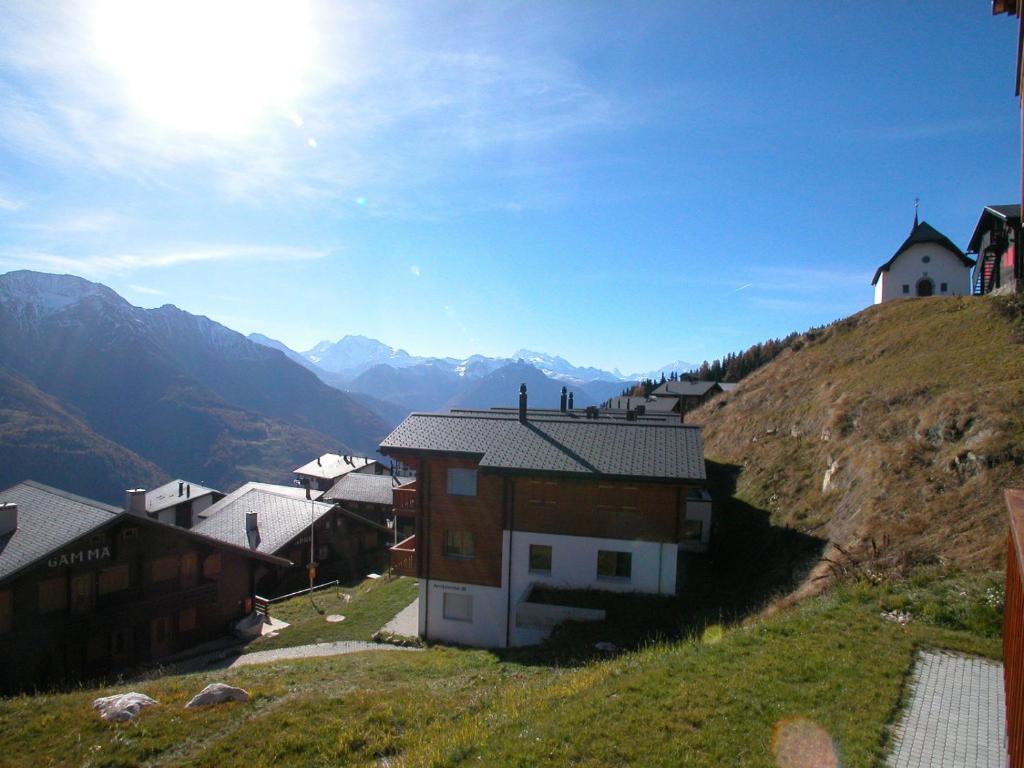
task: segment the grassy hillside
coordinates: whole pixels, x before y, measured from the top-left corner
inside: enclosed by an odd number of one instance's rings
[[[767,767],[777,764],[772,751],[791,739],[836,752],[842,766],[871,767],[887,749],[888,729],[906,693],[903,682],[919,644],[996,655],[999,641],[911,622],[904,627],[878,618],[877,588],[860,585],[763,621],[731,629],[712,627],[694,639],[662,644],[578,666],[551,666],[527,655],[439,648],[409,653],[372,653],[164,678],[106,689],[0,699],[0,752],[8,766],[338,766],[601,766],[614,765]],[[89,706],[95,696],[138,689],[161,702],[128,724],[103,724]],[[239,685],[253,693],[253,701],[188,712],[181,707],[191,695],[213,680]]]
[[[998,566],[1004,555],[1006,525],[1002,494],[1006,486],[1024,486],[1024,353],[1019,335],[1021,306],[1009,300],[988,297],[909,300],[871,307],[824,330],[806,334],[790,350],[743,381],[734,393],[717,398],[692,414],[691,420],[704,426],[707,458],[732,470],[738,500],[769,513],[772,522],[836,543],[856,560],[902,570],[927,562],[979,570]],[[833,547],[829,556],[841,564],[849,559]]]

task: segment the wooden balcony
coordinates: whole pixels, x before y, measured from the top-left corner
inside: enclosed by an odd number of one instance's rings
[[[1024,490],[1006,490],[1006,499],[1009,515],[1009,527],[1003,638],[1005,699],[1006,711],[1008,764],[1009,768],[1024,768]]]
[[[417,505],[416,480],[412,482],[400,488],[393,489],[393,500],[394,510],[396,514],[406,516],[416,515]]]
[[[416,535],[407,538],[390,548],[390,570],[394,575],[416,577],[417,573],[416,542]]]

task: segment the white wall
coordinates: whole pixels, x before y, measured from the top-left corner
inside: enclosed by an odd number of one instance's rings
[[[504,530],[502,552],[502,583],[500,587],[490,587],[437,580],[419,579],[419,634],[432,640],[478,647],[505,647],[507,643],[507,610],[508,606],[507,573],[509,533]],[[445,592],[457,593],[470,595],[472,599],[472,621],[468,622],[443,618],[443,596]]]
[[[512,536],[512,602],[521,600],[534,582],[555,588],[578,589],[594,589],[623,592],[640,592],[671,595],[675,593],[677,547],[674,542],[666,543],[547,534],[515,531]],[[597,550],[632,552],[631,576],[628,580],[599,578],[597,574]],[[552,568],[550,574],[529,571],[529,548],[530,544],[546,544],[552,546]]]
[[[970,268],[965,266],[956,256],[946,249],[936,244],[915,244],[900,255],[888,271],[882,271],[878,281],[875,285],[875,303],[917,296],[917,283],[924,277],[930,278],[934,284],[934,295],[960,296],[970,294]],[[904,284],[909,285],[909,294],[904,294],[901,289]],[[947,291],[943,293],[940,286],[943,282],[947,283]],[[923,257],[929,257],[930,261],[925,263]]]

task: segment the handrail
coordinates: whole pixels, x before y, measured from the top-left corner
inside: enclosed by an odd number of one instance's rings
[[[1024,490],[1006,489],[1005,496],[1009,517],[1009,524],[1003,636],[1005,705],[1006,709],[1008,768],[1024,768]]]

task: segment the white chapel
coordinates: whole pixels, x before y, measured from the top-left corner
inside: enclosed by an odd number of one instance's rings
[[[939,295],[957,296],[970,294],[970,274],[975,262],[961,251],[951,240],[924,221],[919,222],[915,214],[914,225],[909,236],[891,258],[877,269],[872,280],[875,304],[903,298]]]

